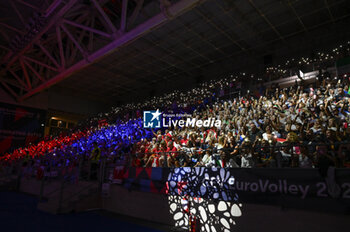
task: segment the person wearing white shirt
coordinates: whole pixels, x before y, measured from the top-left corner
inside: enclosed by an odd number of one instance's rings
[[[243,148],[241,152],[242,156],[241,154],[241,167],[244,168],[250,168],[254,167],[255,164],[254,163],[253,157],[251,153],[248,148]]]
[[[205,155],[203,157],[201,161],[202,162],[202,166],[209,167],[211,167],[213,164],[214,159],[213,158],[212,154],[210,150],[207,150]]]

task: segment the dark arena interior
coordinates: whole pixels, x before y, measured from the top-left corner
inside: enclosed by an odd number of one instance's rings
[[[347,231],[350,223],[350,1],[346,0],[0,0],[0,231],[197,231],[214,232],[225,231],[314,232]]]

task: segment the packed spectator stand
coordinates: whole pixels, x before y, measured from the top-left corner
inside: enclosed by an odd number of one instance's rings
[[[26,148],[19,148],[12,153],[0,157],[1,166],[6,167],[19,163],[31,171],[40,166],[49,169],[60,167],[73,167],[83,162],[106,160],[110,163],[144,167],[181,167],[185,166],[228,167],[250,168],[255,167],[282,167],[317,168],[326,169],[330,166],[341,167],[350,167],[350,91],[349,78],[345,75],[340,77],[320,76],[311,84],[306,84],[302,81],[285,88],[265,88],[261,85],[254,86],[253,91],[237,90],[237,82],[246,78],[245,74],[238,77],[232,77],[203,83],[198,87],[186,92],[175,91],[160,97],[156,97],[142,103],[130,104],[114,108],[109,113],[102,113],[81,123],[76,131],[70,135],[46,140]],[[213,127],[171,128],[155,131],[143,128],[142,121],[142,111],[159,109],[164,113],[188,113],[198,119],[217,118],[223,123],[220,128]]]

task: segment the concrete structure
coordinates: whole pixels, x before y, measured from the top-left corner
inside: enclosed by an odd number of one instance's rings
[[[63,213],[76,212],[94,209],[103,209],[110,212],[167,225],[174,226],[175,221],[169,210],[169,201],[168,196],[160,194],[149,193],[134,191],[130,191],[123,187],[118,185],[109,185],[109,193],[107,197],[103,197],[96,192],[97,183],[83,181],[65,188],[64,196],[75,195],[70,200],[65,202],[62,208],[58,210],[59,193],[60,181],[54,181],[44,187],[43,196],[48,200],[38,204],[38,209],[52,213]],[[249,232],[258,231],[264,228],[264,231],[277,232],[283,230],[284,232],[307,231],[329,232],[330,231],[344,231],[349,225],[349,215],[331,214],[333,213],[300,210],[285,208],[278,206],[251,204],[243,203],[242,208],[242,216],[235,218],[235,224],[230,231],[240,231]],[[40,181],[31,179],[22,179],[20,191],[36,195],[40,195]]]

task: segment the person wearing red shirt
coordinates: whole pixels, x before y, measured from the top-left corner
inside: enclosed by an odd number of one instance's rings
[[[183,137],[180,141],[180,143],[182,146],[186,146],[188,141],[187,134],[186,132]]]
[[[144,163],[145,151],[145,146],[143,145],[141,145],[137,151],[136,154],[137,152],[135,159],[136,159],[140,160],[136,162],[139,162],[139,165],[136,167],[142,166],[143,161]]]
[[[171,167],[175,165],[175,161],[177,153],[176,153],[177,151],[176,147],[173,146],[173,141],[169,141],[168,144],[167,151],[166,149],[167,155],[167,163],[168,167]]]
[[[151,154],[150,155],[150,151],[151,149],[150,144],[146,144],[144,147],[144,149],[142,149],[141,148],[140,153],[143,153],[143,164],[144,166],[147,162]]]
[[[152,167],[161,167],[163,166],[164,158],[162,156],[162,152],[166,151],[166,146],[162,145],[160,148],[158,143],[153,147],[152,152],[153,154],[150,156],[145,166],[147,167],[151,166]]]

